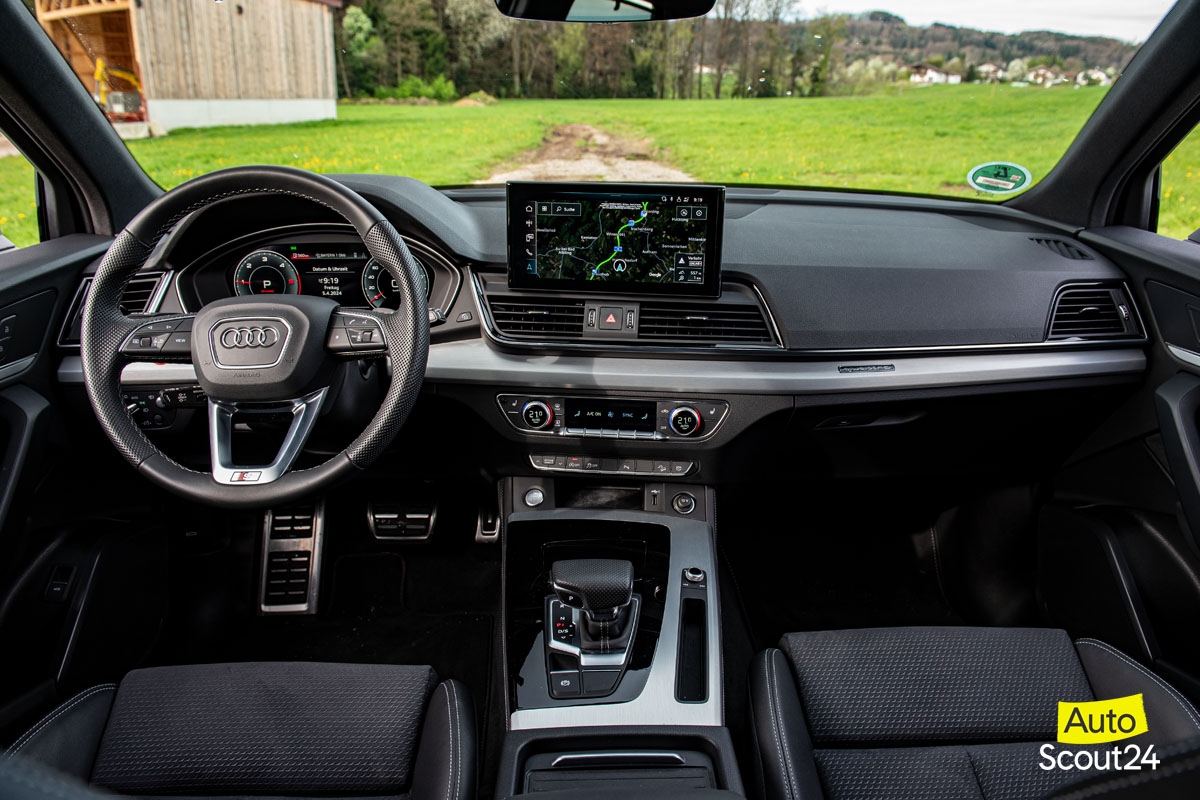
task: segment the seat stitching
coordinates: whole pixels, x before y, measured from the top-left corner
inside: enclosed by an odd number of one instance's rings
[[[455,799],[461,798],[462,757],[463,727],[457,693],[453,682],[447,682],[454,702],[457,739],[457,745],[452,747],[452,755],[455,759],[457,765],[454,771],[454,777],[455,781],[454,794]]]
[[[1200,722],[1197,718],[1194,711],[1176,690],[1157,675],[1119,651],[1104,643],[1097,640],[1084,638],[1076,641],[1076,646],[1083,644],[1094,646],[1112,654],[1150,678],[1172,698],[1184,711],[1195,726],[1200,730]]]
[[[978,790],[979,795],[981,798],[986,796],[975,765],[973,756],[969,747],[962,747],[967,759],[969,768]]]
[[[455,764],[453,748],[454,736],[454,725],[451,713],[451,700],[448,688],[443,687],[446,700],[448,728],[450,751],[450,774],[447,778],[446,787],[446,800],[450,800],[451,795],[452,781],[454,774]]]
[[[941,594],[944,600],[946,596],[942,577],[942,573],[940,565],[940,559],[937,542],[936,524],[930,524],[929,530],[935,569],[935,579]]]
[[[771,658],[768,656],[764,663],[764,678],[767,682],[766,688],[767,692],[767,703],[770,716],[771,728],[777,751],[777,758],[779,762],[779,766],[784,778],[784,788],[789,798],[794,797],[790,781],[790,776],[784,763],[779,731],[776,721],[776,713],[770,679],[770,672]]]
[[[93,687],[84,691],[72,698],[64,704],[53,711],[36,724],[32,729],[25,734],[9,749],[8,753],[16,753],[32,740],[37,734],[56,719],[81,702],[91,696],[104,691],[115,690],[118,684],[111,683]]]
[[[787,779],[790,786],[795,787],[796,783],[794,779],[789,747],[786,735],[786,729],[782,722],[782,710],[780,707],[779,711],[780,723],[779,727],[782,740],[782,750],[787,772]],[[775,654],[773,651],[769,658],[769,671],[773,688],[772,697],[777,698],[780,696],[777,678],[777,669],[775,665]]]

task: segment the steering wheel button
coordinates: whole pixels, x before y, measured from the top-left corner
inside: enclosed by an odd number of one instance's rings
[[[328,333],[326,343],[327,348],[334,352],[349,352],[353,349],[348,336],[346,328],[338,327],[330,327]]]
[[[164,320],[153,322],[142,326],[137,330],[141,333],[168,333],[175,330],[181,320]]]
[[[190,331],[185,331],[168,334],[166,343],[161,347],[160,352],[164,355],[188,355],[191,351],[191,335]]]

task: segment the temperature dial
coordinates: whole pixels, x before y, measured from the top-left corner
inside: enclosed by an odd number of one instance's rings
[[[671,429],[676,435],[687,437],[693,436],[699,431],[702,424],[701,414],[695,408],[687,407],[678,407],[672,410],[668,418],[668,422]]]
[[[523,420],[527,427],[536,430],[547,428],[553,422],[553,413],[549,406],[545,403],[540,401],[530,401],[524,405],[521,415]]]

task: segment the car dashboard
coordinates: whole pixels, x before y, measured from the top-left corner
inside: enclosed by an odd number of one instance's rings
[[[435,189],[410,178],[335,176],[368,199],[399,229],[425,273],[431,333],[425,392],[428,414],[450,413],[460,433],[469,429],[489,472],[532,475],[570,471],[712,480],[775,470],[813,447],[822,457],[803,466],[830,478],[863,469],[841,457],[860,445],[854,436],[904,449],[944,469],[961,460],[961,427],[970,427],[975,446],[994,444],[1000,462],[1037,437],[1062,435],[1046,410],[1076,403],[1082,391],[1126,391],[1146,368],[1145,329],[1135,300],[1117,264],[1045,220],[989,204],[919,198],[740,188],[726,189],[719,239],[720,274],[714,297],[644,291],[529,288],[509,279],[509,224],[504,187]],[[260,196],[227,200],[180,224],[143,270],[147,282],[128,310],[156,314],[191,313],[213,300],[262,291],[321,294],[348,308],[387,307],[395,302],[356,233],[324,209],[295,198]],[[172,432],[203,422],[190,365],[141,363],[127,366],[122,381],[143,430]],[[70,317],[61,334],[60,382],[79,387],[82,377]],[[904,460],[890,457],[872,460],[869,475],[895,474]],[[746,472],[729,455],[762,448]],[[431,427],[412,436],[446,436],[443,422]],[[972,398],[953,407],[938,405],[950,398]],[[184,402],[163,404],[164,393]]]

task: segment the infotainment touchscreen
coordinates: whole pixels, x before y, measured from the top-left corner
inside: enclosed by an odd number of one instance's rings
[[[720,292],[720,261],[724,187],[707,185],[680,185],[510,182],[507,187],[509,246],[508,282],[511,288],[702,296],[716,297]]]

